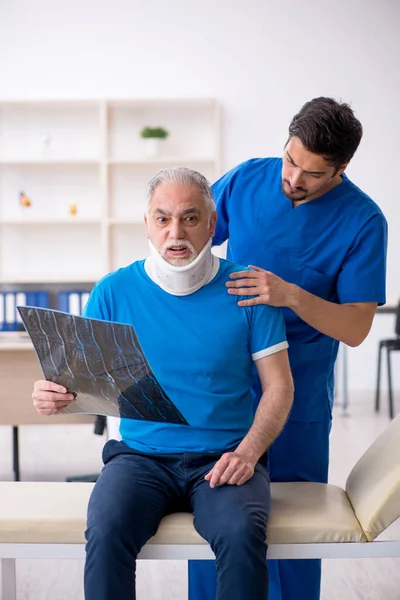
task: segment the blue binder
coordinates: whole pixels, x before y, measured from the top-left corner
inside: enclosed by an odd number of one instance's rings
[[[59,292],[58,301],[58,307],[61,312],[69,313],[77,316],[81,316],[89,296],[89,292],[82,290],[71,290],[67,291],[63,291]]]
[[[0,292],[0,331],[14,331],[22,327],[23,328],[21,318],[17,310],[17,306],[33,306],[41,308],[49,308],[49,296],[48,292],[42,291],[32,291],[20,290],[18,291],[6,291]]]

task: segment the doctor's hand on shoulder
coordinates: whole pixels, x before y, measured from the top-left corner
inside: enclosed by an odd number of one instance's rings
[[[240,271],[230,274],[230,280],[226,284],[229,294],[243,296],[256,296],[247,300],[242,300],[238,302],[239,306],[250,306],[260,304],[265,304],[277,307],[292,307],[298,286],[287,282],[276,275],[257,266],[249,265],[252,270]]]
[[[37,412],[42,415],[49,416],[57,413],[71,404],[75,401],[75,395],[69,392],[65,387],[49,381],[43,380],[39,380],[34,383],[34,387],[32,395],[33,404]]]

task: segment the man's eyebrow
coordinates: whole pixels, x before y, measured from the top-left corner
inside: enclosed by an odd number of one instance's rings
[[[163,210],[159,208],[158,208],[154,210],[154,214],[157,213],[167,216],[171,216],[171,213],[167,211]]]
[[[181,213],[184,217],[188,214],[194,214],[192,213],[200,214],[200,210],[194,207],[190,208],[186,209]],[[160,214],[166,216],[172,216],[172,213],[168,211],[158,208],[154,210],[154,214]]]
[[[307,171],[303,169],[302,169],[305,173],[313,175],[321,175],[326,174],[326,171]],[[297,166],[288,151],[286,151],[291,163],[294,165],[292,166]]]
[[[192,208],[185,209],[182,214],[182,215],[193,214],[193,213],[200,214],[200,210],[194,207],[190,207]]]

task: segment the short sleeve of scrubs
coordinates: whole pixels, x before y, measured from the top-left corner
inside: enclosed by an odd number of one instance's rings
[[[286,338],[286,333],[284,320],[281,310],[278,308],[265,305],[257,305],[252,307],[248,307],[242,310],[248,311],[248,316],[250,319],[249,344],[253,361],[255,361],[285,349],[289,347]]]
[[[239,174],[248,161],[246,161],[229,171],[212,185],[212,189],[214,200],[216,204],[218,217],[217,220],[215,232],[213,239],[213,245],[220,245],[228,239],[229,235],[229,209],[228,211],[229,200],[233,187]]]
[[[385,303],[386,258],[387,238],[387,223],[382,213],[377,213],[368,220],[359,232],[347,254],[338,277],[337,290],[340,303],[376,302],[380,305]]]

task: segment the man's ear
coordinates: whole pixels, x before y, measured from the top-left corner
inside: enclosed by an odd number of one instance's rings
[[[217,218],[217,214],[214,210],[210,218],[209,233],[210,238],[212,238],[214,236]]]
[[[335,175],[341,176],[347,167],[349,163],[349,160],[348,162],[341,166],[338,170]]]
[[[149,227],[148,216],[146,212],[144,215],[144,221],[146,228],[146,236],[148,240],[149,238]]]

